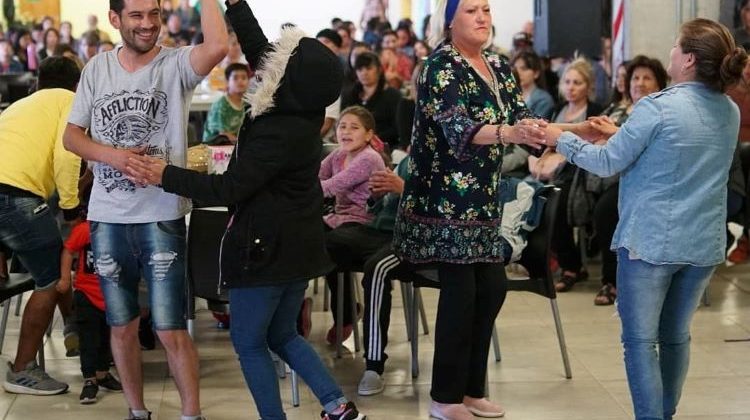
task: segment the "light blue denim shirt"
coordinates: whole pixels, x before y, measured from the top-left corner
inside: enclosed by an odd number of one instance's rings
[[[603,177],[621,173],[619,196],[619,220],[610,249],[626,248],[632,257],[654,264],[688,264],[698,266],[712,266],[724,261],[726,234],[726,203],[728,174],[739,131],[739,109],[726,95],[711,90],[700,82],[688,82],[676,85],[642,99],[637,104],[628,120],[604,146],[590,145],[568,131],[559,138],[557,150],[571,162],[588,171]]]

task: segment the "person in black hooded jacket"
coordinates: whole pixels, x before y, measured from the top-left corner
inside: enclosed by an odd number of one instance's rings
[[[251,107],[238,136],[238,143],[226,172],[221,175],[207,175],[169,165],[163,161],[145,156],[131,160],[131,168],[142,183],[161,184],[165,191],[196,199],[228,204],[232,214],[223,239],[220,255],[221,273],[220,287],[229,288],[232,340],[248,385],[263,420],[285,419],[280,397],[277,378],[268,348],[277,354],[304,378],[323,406],[322,419],[365,419],[345,397],[315,352],[297,332],[296,319],[310,278],[321,276],[334,268],[325,251],[322,220],[323,196],[318,177],[322,147],[319,136],[326,106],[334,102],[340,94],[343,72],[337,57],[316,39],[308,38],[296,27],[282,29],[280,39],[275,44],[269,44],[247,2],[238,0],[227,0],[227,15],[251,67],[256,69],[260,82],[255,92],[246,97]]]

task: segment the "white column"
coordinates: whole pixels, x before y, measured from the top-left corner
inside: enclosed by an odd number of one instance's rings
[[[669,52],[675,41],[681,23],[694,17],[704,17],[718,21],[720,9],[720,2],[716,0],[626,0],[626,60],[640,54],[660,59],[665,66],[668,64]],[[677,9],[681,3],[681,10]],[[692,16],[694,10],[696,16]]]

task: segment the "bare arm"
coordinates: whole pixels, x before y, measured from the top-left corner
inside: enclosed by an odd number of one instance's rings
[[[507,143],[524,144],[536,149],[540,149],[543,147],[545,134],[544,127],[545,124],[543,120],[523,120],[514,125],[503,124],[500,128],[496,125],[484,125],[475,135],[472,141],[473,144],[482,145],[486,145],[499,144],[499,136]]]
[[[226,56],[228,49],[228,34],[224,19],[219,7],[217,0],[201,0],[201,30],[204,36],[204,42],[193,48],[190,55],[191,64],[195,72],[200,75],[206,75]]]
[[[322,126],[320,131],[320,135],[323,136],[332,128],[335,122],[335,119],[331,118],[325,118]]]
[[[138,151],[122,149],[118,149],[94,142],[85,132],[83,128],[74,124],[68,123],[63,136],[63,144],[65,149],[79,156],[85,160],[99,162],[107,164],[128,175],[133,175],[127,170],[128,159],[132,156],[136,156]]]
[[[70,288],[71,284],[71,274],[74,256],[73,256],[72,252],[64,248],[62,252],[61,259],[61,265],[60,270],[61,278],[56,286],[56,290],[60,293],[65,293]]]

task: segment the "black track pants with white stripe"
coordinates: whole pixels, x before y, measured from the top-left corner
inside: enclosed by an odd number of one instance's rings
[[[388,334],[391,312],[391,303],[392,279],[404,279],[409,276],[412,265],[401,261],[393,254],[391,246],[387,246],[382,249],[366,262],[363,280],[363,285],[365,296],[365,308],[363,321],[364,329],[364,353],[366,361],[367,370],[373,370],[382,375],[384,368],[384,364],[387,357],[385,350],[388,340]]]

